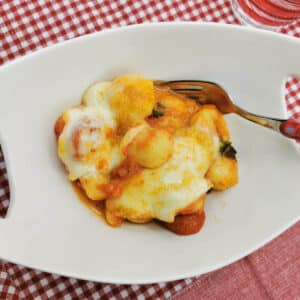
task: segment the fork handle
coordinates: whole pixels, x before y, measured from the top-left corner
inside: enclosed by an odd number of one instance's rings
[[[235,106],[235,113],[253,122],[278,132],[289,138],[295,139],[300,141],[300,120],[296,120],[291,118],[287,119],[281,119],[271,118],[254,114],[247,111],[237,106]]]
[[[290,119],[283,121],[282,122],[280,125],[280,132],[284,135],[289,138],[298,139],[300,142],[300,121],[295,120],[290,118]]]

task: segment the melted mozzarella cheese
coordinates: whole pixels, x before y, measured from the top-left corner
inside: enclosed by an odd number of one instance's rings
[[[103,193],[97,191],[97,184],[108,183],[110,171],[120,163],[122,158],[118,145],[115,143],[113,134],[117,126],[113,112],[110,108],[106,97],[105,96],[109,87],[109,83],[102,83],[91,86],[84,95],[83,100],[83,105],[69,109],[65,112],[63,117],[65,122],[64,128],[58,139],[58,153],[60,158],[68,170],[70,180],[73,181],[79,179],[86,190],[87,195],[94,200],[99,200],[104,197]]]
[[[211,186],[204,176],[209,166],[208,152],[199,144],[195,138],[186,137],[175,137],[174,142],[174,148],[172,157],[161,167],[153,170],[149,169],[144,169],[138,174],[129,180],[124,189],[121,196],[118,198],[107,200],[107,208],[118,216],[128,219],[135,222],[142,222],[154,218],[168,222],[172,222],[177,213],[200,198]]]
[[[167,222],[173,222],[176,215],[195,202],[213,186],[210,180],[206,178],[209,169],[219,156],[220,135],[224,141],[229,139],[229,133],[226,124],[221,115],[213,106],[206,106],[194,115],[192,120],[188,122],[184,119],[186,114],[180,114],[186,110],[185,104],[181,99],[174,96],[165,99],[161,104],[167,112],[163,118],[157,118],[154,124],[159,125],[163,122],[181,124],[168,134],[169,139],[158,130],[168,130],[169,126],[156,127],[147,122],[147,118],[151,113],[156,101],[154,92],[153,83],[138,76],[122,76],[111,82],[103,82],[97,83],[88,88],[84,94],[81,105],[67,110],[63,115],[64,127],[58,139],[58,154],[68,171],[70,181],[79,180],[88,197],[93,200],[102,200],[106,198],[106,194],[98,186],[110,183],[110,177],[112,170],[120,165],[124,160],[129,158],[139,165],[141,170],[128,178],[123,178],[121,196],[106,200],[106,208],[111,215],[136,222],[145,222],[154,218]],[[159,164],[152,164],[160,153],[166,153],[168,148],[170,154]],[[216,179],[216,171],[211,169],[212,178]],[[149,138],[144,132],[149,132]],[[116,135],[117,130],[121,137]],[[170,140],[170,144],[165,143]]]
[[[84,92],[82,100],[82,104],[92,108],[96,109],[100,107],[108,111],[112,114],[113,114],[113,112],[109,104],[109,100],[111,96],[112,90],[112,83],[110,82],[98,82],[92,85]]]

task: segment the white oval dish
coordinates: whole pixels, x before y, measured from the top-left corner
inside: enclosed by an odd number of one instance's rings
[[[206,224],[200,233],[192,236],[180,237],[154,224],[142,225],[126,224],[118,229],[111,228],[84,207],[73,191],[57,158],[53,126],[56,119],[63,110],[78,103],[85,87],[98,80],[106,80],[120,74],[137,72],[148,78],[171,79],[199,79],[215,81],[224,86],[237,104],[253,112],[276,117],[286,117],[282,85],[289,74],[300,74],[300,41],[289,37],[264,31],[227,25],[185,23],[165,23],[134,26],[106,31],[82,37],[48,48],[6,65],[0,68],[0,137],[8,169],[11,193],[11,205],[8,217],[0,221],[0,257],[7,260],[54,273],[91,280],[116,283],[149,283],[173,280],[205,273],[229,264],[257,249],[299,220],[300,212],[299,189],[300,157],[294,144],[280,135],[234,116],[227,117],[238,156],[240,171],[240,184],[226,192],[209,194],[206,204]]]

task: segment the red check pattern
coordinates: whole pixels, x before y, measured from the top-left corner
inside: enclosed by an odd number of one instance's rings
[[[300,299],[300,222],[275,240],[253,254],[236,263],[217,271],[198,277],[167,283],[148,285],[120,285],[96,283],[59,276],[30,269],[4,261],[0,262],[0,299],[140,299],[254,299]],[[233,13],[229,0],[173,0],[164,0],[160,1],[148,0],[86,1],[82,0],[64,1],[54,0],[27,1],[7,0],[0,2],[0,65],[41,48],[79,36],[108,28],[148,22],[180,21],[204,21],[239,24]],[[286,100],[289,114],[300,119],[300,81],[295,78],[289,78],[286,85]],[[9,204],[9,190],[3,157],[0,148],[0,216],[4,217]],[[295,22],[279,30],[283,33],[298,37],[300,36],[300,22]]]

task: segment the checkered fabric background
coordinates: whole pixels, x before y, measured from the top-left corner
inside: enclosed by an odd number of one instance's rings
[[[59,0],[47,1],[38,0],[26,1],[20,1],[0,0],[0,65],[41,48],[79,36],[109,28],[147,22],[182,21],[202,21],[238,24],[238,21],[233,14],[229,0],[173,0],[166,0],[160,1],[146,0],[86,1],[82,0],[66,1]],[[0,260],[0,299],[125,299],[163,299],[183,297],[187,296],[187,292],[199,284],[199,277],[167,283],[148,285],[118,285],[97,283],[63,277],[34,270]],[[286,84],[286,100],[290,115],[300,118],[300,81],[295,78],[289,78]],[[4,217],[9,203],[9,190],[3,157],[0,150],[0,216]],[[231,268],[242,269],[244,259],[234,265],[212,273],[201,277],[204,283],[216,278],[223,272],[229,276],[232,272]],[[300,36],[300,22],[295,22],[279,30],[283,33],[298,37]],[[299,223],[297,227],[299,236]],[[285,235],[291,234],[290,230]]]

